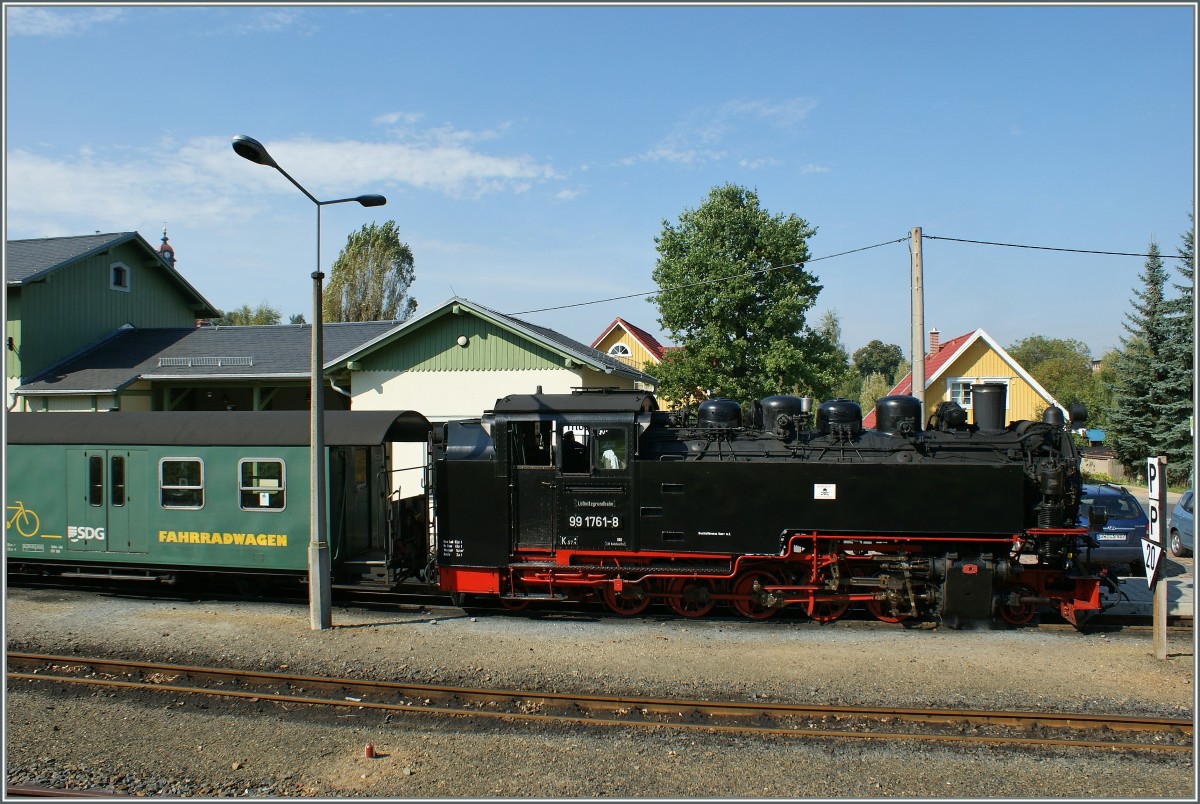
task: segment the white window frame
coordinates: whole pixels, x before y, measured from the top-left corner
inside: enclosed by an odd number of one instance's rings
[[[286,462],[277,457],[249,457],[239,459],[237,471],[239,500],[239,508],[244,511],[251,512],[280,512],[285,510],[287,498],[286,491]],[[280,468],[280,485],[276,487],[265,485],[252,485],[248,486],[243,484],[243,466],[248,463],[267,463],[278,464]],[[247,507],[241,503],[243,493],[258,494],[267,494],[278,493],[282,504],[277,506],[261,506]]]
[[[608,351],[607,355],[614,357],[632,357],[632,352],[626,344],[622,343],[615,343]]]
[[[946,398],[951,401],[958,402],[960,406],[967,410],[973,409],[973,394],[970,401],[965,403],[961,400],[965,394],[961,393],[956,396],[955,391],[957,387],[967,386],[986,383],[1001,384],[1006,387],[1006,411],[1011,405],[1011,400],[1007,392],[1011,387],[1010,377],[988,377],[951,377],[946,379]],[[969,386],[966,390],[966,394],[970,394]]]
[[[110,289],[123,292],[130,292],[131,288],[132,271],[129,266],[122,262],[118,262],[110,263]],[[124,284],[117,283],[117,271],[121,272],[124,279]]]
[[[205,467],[203,459],[195,456],[168,456],[160,459],[158,467],[159,501],[161,508],[175,510],[199,510],[203,508],[206,500],[205,485]],[[200,476],[198,485],[176,484],[167,483],[163,475],[164,465],[169,462],[180,462],[195,463],[199,465]],[[200,495],[200,505],[170,505],[164,497],[164,493],[169,491],[198,491]]]

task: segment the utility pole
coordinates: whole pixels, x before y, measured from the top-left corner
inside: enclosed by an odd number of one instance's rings
[[[911,340],[912,386],[911,393],[921,404],[921,421],[925,421],[925,393],[923,292],[922,265],[922,231],[920,227],[914,227],[911,232]]]

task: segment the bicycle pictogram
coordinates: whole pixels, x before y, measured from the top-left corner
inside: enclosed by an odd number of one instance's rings
[[[13,515],[6,521],[6,529],[15,526],[19,534],[26,537],[32,537],[38,533],[40,526],[40,521],[37,514],[24,506],[23,502],[18,500],[14,505],[7,506],[7,510],[14,511]]]

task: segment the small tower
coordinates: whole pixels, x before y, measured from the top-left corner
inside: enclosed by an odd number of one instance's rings
[[[162,240],[162,244],[157,251],[166,263],[173,268],[175,265],[175,253],[173,248],[169,243],[167,233],[166,224],[164,223]]]

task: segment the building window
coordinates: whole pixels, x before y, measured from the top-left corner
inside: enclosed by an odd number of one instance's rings
[[[965,409],[972,409],[972,401],[971,386],[985,384],[1001,384],[1009,387],[1009,378],[987,377],[959,377],[947,379],[947,393],[950,400],[958,403]],[[1006,408],[1007,406],[1007,394],[1006,396]]]
[[[192,458],[165,458],[160,461],[160,500],[163,508],[186,508],[197,509],[204,506],[203,465],[201,460]]]
[[[614,344],[608,351],[608,355],[616,357],[631,357],[631,351],[625,344],[621,343]]]
[[[126,292],[130,292],[130,269],[125,264],[117,262],[110,265],[110,289]]]
[[[971,386],[975,380],[968,378],[956,378],[947,380],[948,395],[951,401],[956,402],[965,409],[971,408]]]
[[[283,510],[285,506],[285,480],[284,465],[282,461],[271,459],[244,459],[239,462],[240,492],[240,507],[244,510]]]

